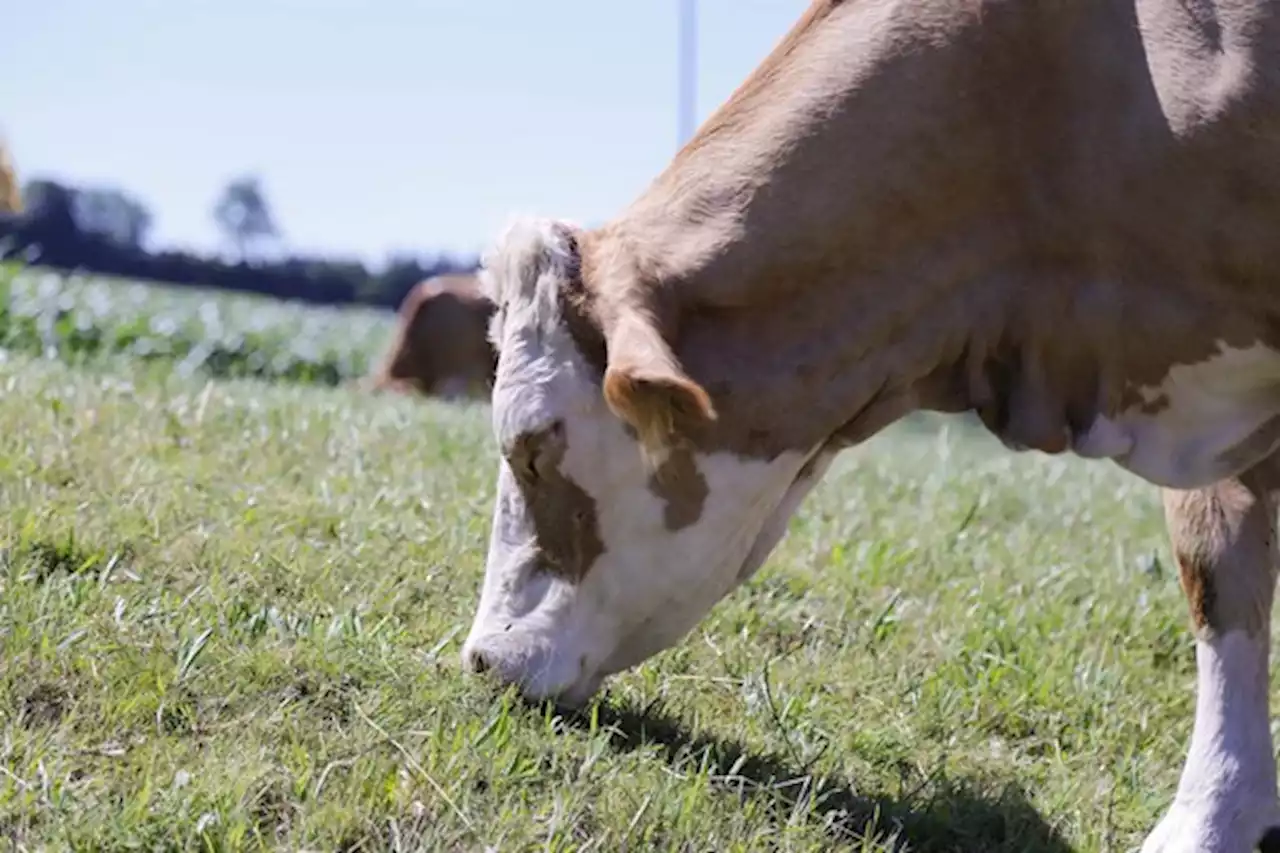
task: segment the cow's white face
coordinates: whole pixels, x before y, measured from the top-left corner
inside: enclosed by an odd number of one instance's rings
[[[487,288],[498,306],[491,335],[500,354],[492,399],[492,417],[500,455],[496,499],[480,603],[462,653],[466,667],[518,685],[526,696],[578,705],[595,693],[606,676],[632,666],[677,642],[725,595],[759,566],[785,531],[787,519],[824,470],[827,458],[806,466],[810,453],[785,453],[767,462],[724,453],[674,455],[656,469],[644,459],[635,435],[604,401],[599,373],[588,364],[558,314],[556,291],[561,253],[569,250],[562,233],[543,222],[513,228],[487,262]]]

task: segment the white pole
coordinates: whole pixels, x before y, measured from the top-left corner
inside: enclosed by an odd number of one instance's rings
[[[678,146],[682,146],[692,136],[695,127],[696,115],[697,38],[696,27],[696,0],[677,0],[679,8],[678,67]]]

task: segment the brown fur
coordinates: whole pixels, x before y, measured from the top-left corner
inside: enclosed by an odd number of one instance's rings
[[[19,214],[23,212],[24,206],[18,178],[7,145],[0,138],[0,213],[7,214]]]
[[[560,466],[567,446],[561,423],[546,430],[524,434],[516,438],[506,454],[517,486],[524,491],[537,535],[536,539],[541,552],[539,564],[548,571],[573,581],[580,579],[604,550],[594,500],[575,482],[561,473]]]
[[[372,379],[374,389],[437,395],[444,393],[446,383],[464,384],[471,396],[482,396],[491,387],[497,358],[487,338],[487,325],[495,307],[480,294],[474,274],[437,275],[419,283],[406,296],[399,309],[399,325],[391,346]]]
[[[1204,489],[1183,491],[1164,490],[1163,497],[1170,538],[1194,627],[1201,636],[1214,636],[1236,628],[1257,636],[1268,628],[1277,561],[1274,524],[1280,483],[1280,460],[1271,459],[1240,476]]]
[[[649,488],[664,501],[664,525],[668,530],[677,531],[696,523],[701,515],[704,503],[709,494],[708,484],[697,466],[693,455],[688,449],[680,448],[671,451],[663,462],[655,467],[650,477]]]

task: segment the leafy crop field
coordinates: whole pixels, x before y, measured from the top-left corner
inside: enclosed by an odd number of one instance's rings
[[[793,522],[789,536],[757,576],[723,602],[683,644],[622,676],[580,717],[528,705],[459,670],[457,655],[478,594],[494,484],[487,408],[375,395],[317,384],[209,377],[214,371],[159,370],[116,346],[110,358],[44,359],[20,345],[0,365],[0,835],[20,849],[566,851],[596,850],[1121,851],[1135,847],[1170,800],[1190,732],[1195,661],[1184,606],[1168,563],[1157,492],[1107,465],[1006,453],[962,428],[896,428],[846,455]],[[275,306],[268,363],[306,328],[311,350],[356,362],[380,346],[374,319]],[[220,297],[218,339],[234,340],[266,312]],[[103,330],[142,325],[124,300],[91,315]],[[198,331],[199,303],[156,297],[179,327]],[[76,298],[91,303],[98,284],[82,282]]]
[[[51,355],[74,365],[107,357],[123,357],[187,374],[337,384],[364,376],[389,342],[395,319],[392,313],[371,308],[299,307],[264,297],[74,276],[0,264],[0,346],[11,352]]]

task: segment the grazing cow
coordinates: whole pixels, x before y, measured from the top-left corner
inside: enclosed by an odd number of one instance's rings
[[[406,295],[400,306],[397,332],[388,353],[372,380],[372,388],[453,398],[483,395],[490,389],[496,364],[496,355],[487,338],[487,328],[494,305],[480,292],[476,274],[438,274],[419,283]]]
[[[7,145],[0,138],[0,214],[21,214],[24,208],[19,182]]]
[[[724,596],[760,567],[835,454],[915,410],[973,411],[1008,447],[1110,460],[1163,490],[1166,519],[1196,639],[1197,703],[1188,753],[1174,803],[1144,843],[1144,852],[1280,850],[1280,822],[1269,720],[1268,638],[1278,551],[1273,531],[1280,475],[1280,2],[1260,0],[816,0],[770,55],[628,208],[598,229],[541,219],[518,219],[486,255],[482,277],[497,309],[490,333],[500,355],[491,403],[501,458],[484,582],[462,660],[537,698],[583,703],[605,679],[676,643]]]

